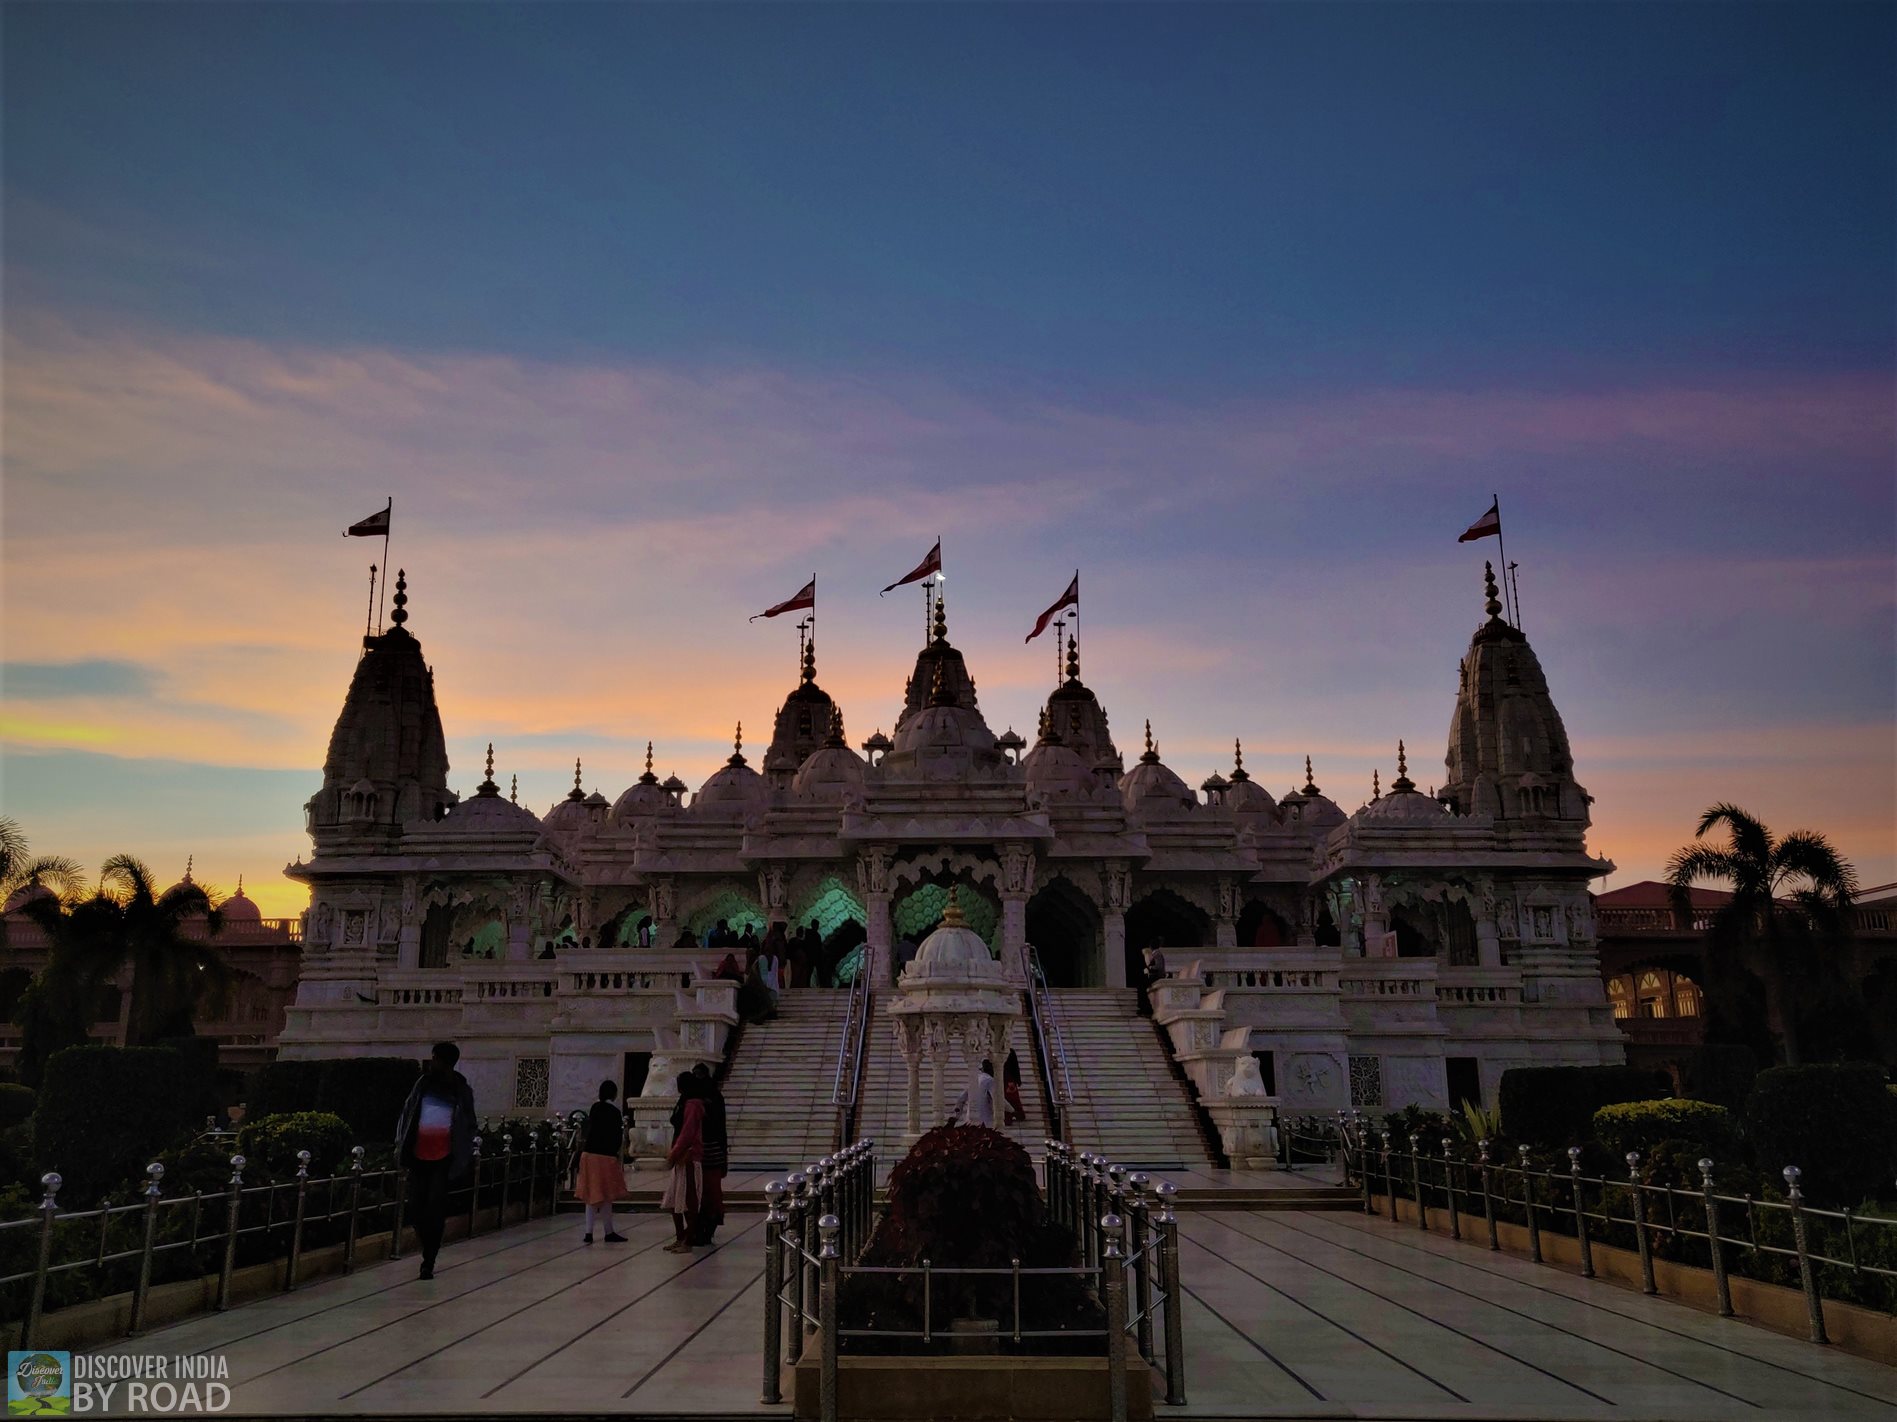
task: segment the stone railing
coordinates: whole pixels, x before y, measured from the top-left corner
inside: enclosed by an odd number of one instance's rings
[[[690,972],[619,968],[563,968],[560,973],[560,990],[566,993],[670,992],[690,989],[695,976]]]
[[[1436,984],[1432,975],[1372,976],[1366,977],[1353,974],[1339,977],[1339,987],[1344,997],[1403,998],[1425,1000],[1436,996]]]
[[[462,1001],[463,990],[460,985],[448,986],[383,986],[378,988],[376,1005],[399,1007],[432,1007],[457,1005]]]

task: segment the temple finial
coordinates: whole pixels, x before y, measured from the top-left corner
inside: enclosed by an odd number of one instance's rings
[[[1160,759],[1156,743],[1153,737],[1150,719],[1146,719],[1144,729],[1144,751],[1141,757],[1142,763],[1150,764],[1157,763]]]
[[[1485,561],[1485,610],[1492,621],[1499,620],[1502,610],[1502,604],[1500,600],[1492,563]]]
[[[184,874],[183,881],[188,884],[194,882],[193,877],[194,855],[188,855],[187,862],[187,868]]]
[[[510,777],[510,788],[509,797],[510,803],[518,804],[517,794],[518,792],[518,779],[517,774]]]
[[[946,642],[946,629],[945,600],[942,581],[938,580],[936,587],[934,625],[934,640],[938,642]]]
[[[806,684],[814,683],[815,673],[814,631],[805,643],[801,673],[802,681]]]
[[[1232,782],[1241,782],[1249,779],[1248,772],[1243,768],[1242,741],[1235,737],[1234,744],[1234,768],[1231,778]]]
[[[957,928],[966,927],[966,921],[958,902],[958,885],[951,885],[948,900],[943,912],[942,927]]]
[[[243,896],[243,876],[241,871],[237,883],[236,895]]]
[[[1399,777],[1393,782],[1392,790],[1401,793],[1409,793],[1414,791],[1416,787],[1407,775],[1406,750],[1403,740],[1399,740],[1397,768]]]
[[[578,801],[584,798],[582,785],[581,760],[576,756],[573,782],[573,786],[566,799]]]
[[[1308,796],[1313,796],[1320,793],[1319,789],[1314,783],[1312,763],[1311,757],[1307,754],[1305,758],[1306,781],[1303,787],[1303,793]]]
[[[742,753],[742,725],[741,721],[736,724],[734,735],[734,751],[727,763],[731,765],[741,765],[747,763]]]
[[[847,745],[845,737],[843,717],[840,706],[833,704],[828,744],[833,747],[843,747]]]
[[[1067,678],[1071,681],[1079,680],[1080,668],[1076,638],[1070,634],[1067,643]]]
[[[398,569],[396,589],[393,599],[394,609],[390,615],[390,620],[399,628],[409,619],[406,610],[407,597],[406,592],[405,569]]]
[[[494,760],[494,748],[491,742],[487,745],[484,780],[477,786],[477,794],[489,797],[498,796],[499,792],[498,787],[493,778]]]
[[[1372,802],[1379,801],[1381,797],[1380,782],[1380,771],[1373,769],[1373,789]]]

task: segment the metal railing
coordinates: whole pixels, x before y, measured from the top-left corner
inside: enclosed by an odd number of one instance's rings
[[[1897,1218],[1813,1207],[1804,1198],[1799,1167],[1785,1167],[1783,1197],[1724,1193],[1715,1183],[1716,1162],[1709,1158],[1696,1161],[1702,1184],[1696,1189],[1643,1181],[1639,1153],[1627,1152],[1624,1180],[1583,1174],[1581,1147],[1568,1149],[1568,1171],[1535,1168],[1529,1146],[1517,1146],[1515,1161],[1493,1158],[1489,1141],[1476,1142],[1473,1152],[1450,1136],[1442,1139],[1439,1152],[1424,1151],[1421,1135],[1410,1135],[1408,1151],[1354,1113],[1341,1113],[1336,1133],[1347,1177],[1360,1186],[1364,1212],[1399,1219],[1398,1200],[1410,1201],[1418,1228],[1429,1229],[1432,1209],[1457,1240],[1479,1223],[1490,1249],[1500,1249],[1499,1223],[1525,1227],[1529,1258],[1545,1263],[1544,1234],[1574,1239],[1583,1276],[1595,1277],[1595,1246],[1626,1248],[1638,1256],[1643,1292],[1655,1294],[1655,1259],[1710,1272],[1720,1316],[1733,1316],[1730,1280],[1734,1275],[1803,1292],[1811,1341],[1827,1343],[1824,1302],[1849,1303],[1897,1314]]]
[[[154,1284],[216,1278],[215,1309],[231,1307],[234,1275],[240,1267],[282,1263],[281,1292],[297,1289],[308,1249],[340,1245],[342,1270],[353,1271],[365,1238],[384,1231],[390,1235],[387,1258],[401,1258],[407,1201],[407,1172],[397,1167],[365,1169],[365,1147],[355,1146],[347,1169],[328,1176],[311,1176],[311,1152],[297,1151],[297,1170],[291,1179],[246,1184],[246,1157],[231,1155],[229,1182],[219,1191],[164,1196],[162,1164],[147,1165],[145,1184],[134,1201],[63,1211],[57,1199],[64,1180],[52,1171],[42,1176],[43,1199],[33,1215],[0,1223],[0,1270],[17,1258],[31,1262],[0,1275],[1,1312],[20,1319],[19,1348],[41,1347],[50,1284],[89,1275],[90,1286],[74,1304],[129,1291],[126,1337],[145,1329]],[[523,1219],[552,1212],[576,1140],[571,1132],[549,1124],[532,1127],[518,1150],[512,1130],[502,1136],[499,1152],[483,1157],[483,1138],[476,1136],[471,1174],[450,1192],[449,1219],[465,1218],[468,1236],[478,1232],[482,1207],[492,1208],[497,1227],[518,1204]]]
[[[840,1148],[855,1138],[857,1102],[864,1063],[868,1021],[872,1007],[870,992],[870,973],[866,967],[857,972],[849,990],[844,1028],[841,1037],[833,1080],[832,1102],[836,1117],[835,1142]]]
[[[1099,1338],[1108,1363],[1109,1416],[1117,1422],[1127,1418],[1129,1348],[1148,1366],[1164,1368],[1167,1402],[1177,1405],[1186,1401],[1177,1222],[1173,1207],[1174,1188],[1049,1139],[1045,1164],[1048,1218],[1074,1232],[1079,1264],[1065,1267],[1026,1267],[1016,1258],[1006,1267],[857,1264],[874,1226],[875,1152],[872,1142],[863,1141],[767,1187],[765,1299],[762,1402],[782,1402],[782,1367],[816,1348],[820,1420],[837,1419],[839,1354],[844,1339],[914,1340],[928,1345],[954,1331],[936,1319],[936,1288],[962,1280],[1009,1281],[1008,1326],[998,1333],[1010,1340]],[[920,1327],[842,1327],[839,1321],[838,1298],[848,1279],[871,1277],[921,1279]],[[1105,1320],[1099,1329],[1035,1327],[1023,1305],[1024,1286],[1066,1277],[1093,1289],[1101,1303]],[[1163,1352],[1155,1347],[1155,1319],[1162,1321]]]
[[[1036,950],[1030,943],[1023,946],[1030,1025],[1033,1035],[1033,1044],[1049,1115],[1050,1130],[1063,1142],[1069,1139],[1068,1110],[1072,1095],[1066,1047],[1057,1009]]]

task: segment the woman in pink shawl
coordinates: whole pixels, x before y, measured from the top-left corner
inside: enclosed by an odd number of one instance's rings
[[[675,1239],[665,1252],[686,1253],[691,1251],[703,1203],[704,1107],[698,1096],[695,1079],[689,1073],[678,1076],[677,1087],[680,1099],[679,1124],[668,1156],[669,1176],[661,1201],[661,1207],[671,1212],[675,1227]]]

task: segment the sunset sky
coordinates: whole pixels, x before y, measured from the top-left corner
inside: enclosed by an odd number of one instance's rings
[[[818,679],[842,702],[852,743],[892,724],[923,616],[915,589],[875,596],[944,537],[951,637],[968,655],[990,724],[1030,733],[1055,669],[1051,638],[1022,646],[1035,615],[1082,569],[1084,666],[1126,751],[1149,716],[1167,762],[1196,785],[1244,738],[1248,770],[1279,794],[1312,755],[1319,785],[1352,810],[1406,739],[1418,783],[1439,781],[1459,658],[1481,616],[1483,543],[1455,542],[1498,492],[1529,633],[1566,721],[1613,885],[1653,876],[1714,799],[1832,835],[1870,885],[1897,879],[1897,264],[1897,9],[1883,5],[1156,6],[40,5],[4,7],[4,804],[42,852],[142,855],[167,884],[183,871],[289,914],[304,900],[279,870],[308,847],[301,821],[358,650],[377,543],[338,535],[394,497],[393,560],[408,571],[413,630],[435,668],[456,788],[471,791],[487,741],[536,811],[564,794],[579,755],[587,787],[616,798],[656,741],[657,769],[696,784],[721,762],[740,718],[754,765],[797,668],[792,622],[745,619],[819,576]]]

